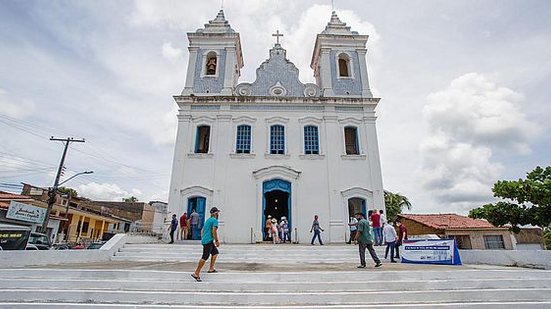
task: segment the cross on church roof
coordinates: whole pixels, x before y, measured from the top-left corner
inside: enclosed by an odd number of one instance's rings
[[[279,41],[280,37],[284,36],[282,35],[284,34],[280,34],[278,29],[275,34],[272,34],[272,36],[276,37],[276,44],[279,45],[280,43]]]

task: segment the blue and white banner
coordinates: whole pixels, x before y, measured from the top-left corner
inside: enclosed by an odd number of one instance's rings
[[[454,239],[448,239],[444,240],[438,239],[421,239],[419,240],[405,240],[400,249],[402,263],[434,264],[461,265],[461,261],[456,243]]]

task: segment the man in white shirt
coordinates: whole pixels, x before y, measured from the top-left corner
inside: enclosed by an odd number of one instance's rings
[[[351,217],[350,220],[349,225],[348,223],[350,230],[350,235],[349,242],[347,242],[347,244],[351,244],[356,235],[358,221],[355,217]]]
[[[395,263],[397,262],[394,258],[394,253],[395,243],[396,245],[397,234],[395,229],[392,223],[386,223],[383,227],[383,240],[386,245],[385,254],[385,259],[387,259],[390,248],[391,256],[391,263]]]
[[[379,209],[380,219],[380,226],[383,227],[387,222],[386,216],[383,211],[382,208],[380,211]]]

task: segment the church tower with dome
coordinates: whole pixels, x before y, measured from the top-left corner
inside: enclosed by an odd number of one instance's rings
[[[350,29],[334,12],[325,28],[316,38],[311,64],[316,83],[301,83],[297,67],[287,58],[286,51],[279,40],[279,31],[275,34],[277,41],[268,53],[268,58],[256,69],[256,80],[249,82],[239,82],[243,61],[240,36],[231,26],[221,10],[215,18],[196,31],[187,34],[189,41],[189,58],[185,86],[181,94],[173,97],[178,105],[178,126],[169,196],[169,212],[179,215],[195,211],[200,215],[201,221],[194,234],[196,239],[211,206],[221,208],[219,233],[222,241],[228,243],[254,243],[266,240],[265,225],[268,217],[280,220],[284,216],[289,223],[292,242],[305,243],[311,241],[310,229],[314,215],[319,215],[320,224],[325,230],[321,237],[328,242],[342,242],[347,239],[349,218],[357,211],[366,212],[371,209],[384,209],[383,185],[376,129],[376,108],[380,99],[373,97],[369,84],[366,56],[368,35],[362,35]]]

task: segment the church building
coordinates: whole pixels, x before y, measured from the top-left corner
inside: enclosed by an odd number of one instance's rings
[[[209,215],[208,211],[213,205],[221,209],[219,233],[222,243],[252,243],[262,241],[267,217],[288,219],[292,242],[309,243],[312,236],[310,231],[314,215],[318,215],[324,242],[344,242],[349,232],[348,224],[350,216],[359,211],[366,213],[371,209],[384,209],[383,187],[377,136],[375,110],[380,99],[374,98],[370,89],[366,59],[368,36],[353,31],[333,13],[325,29],[317,36],[310,63],[316,83],[301,83],[297,67],[287,57],[286,51],[280,42],[280,32],[275,33],[276,42],[267,54],[268,58],[256,69],[256,80],[252,82],[239,82],[239,76],[244,64],[240,36],[230,25],[222,11],[202,28],[188,34],[189,44],[189,58],[185,87],[180,95],[173,96],[179,108],[177,133],[169,196],[169,212],[179,215],[196,210],[203,222]]]

